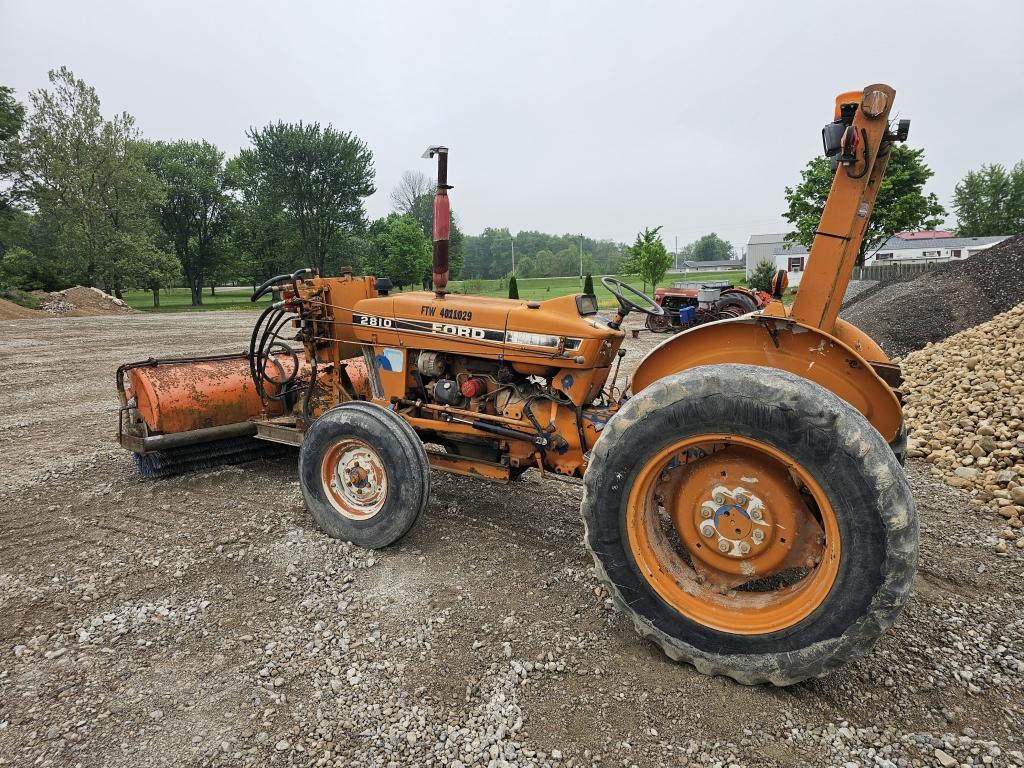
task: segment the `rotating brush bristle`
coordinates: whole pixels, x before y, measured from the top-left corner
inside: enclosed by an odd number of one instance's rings
[[[248,437],[221,440],[146,454],[133,454],[136,466],[141,475],[147,478],[163,478],[209,468],[246,462],[258,459],[283,455],[290,451],[288,446]]]

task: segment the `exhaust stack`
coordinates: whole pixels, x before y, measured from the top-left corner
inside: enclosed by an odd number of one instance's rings
[[[430,146],[422,157],[429,159],[437,155],[437,183],[434,202],[433,217],[433,248],[432,281],[435,294],[440,298],[444,296],[449,276],[450,203],[447,191],[452,188],[447,182],[447,164],[448,148],[443,146]]]

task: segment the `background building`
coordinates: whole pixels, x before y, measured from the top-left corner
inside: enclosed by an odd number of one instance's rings
[[[1006,240],[1008,236],[970,237],[956,237],[953,232],[941,231],[902,232],[890,237],[880,248],[867,250],[864,267],[883,266],[890,264],[926,264],[962,260]],[[785,234],[768,234],[764,235],[752,235],[748,241],[746,271],[748,279],[759,262],[765,260],[773,262],[776,268],[788,270],[790,286],[798,286],[807,264],[808,250],[805,246],[797,244],[784,244]]]
[[[700,272],[711,272],[741,270],[745,269],[745,262],[743,258],[730,260],[700,261],[684,260],[680,261],[677,269],[672,271],[681,273]]]
[[[978,252],[989,248],[1006,239],[1009,236],[967,237],[956,237],[953,233],[945,231],[902,232],[890,238],[880,247],[866,253],[865,266],[884,265],[891,262],[931,263],[965,259]]]
[[[785,232],[775,234],[767,234],[751,235],[747,241],[746,252],[746,278],[750,278],[758,263],[764,260],[774,261],[773,255],[776,248],[781,247],[785,240]]]

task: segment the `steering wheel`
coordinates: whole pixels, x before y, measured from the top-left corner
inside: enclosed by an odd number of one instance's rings
[[[631,310],[635,310],[644,314],[656,317],[666,315],[663,307],[656,303],[654,299],[625,282],[609,276],[601,277],[601,284],[619,301],[620,314],[624,316]],[[639,304],[623,295],[623,291],[641,299],[643,303]]]

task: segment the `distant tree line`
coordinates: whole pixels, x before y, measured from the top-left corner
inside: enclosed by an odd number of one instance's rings
[[[49,73],[49,86],[28,94],[27,108],[15,99],[12,89],[0,86],[0,287],[50,290],[76,283],[99,287],[118,296],[129,288],[150,290],[157,305],[161,288],[183,284],[190,289],[193,304],[202,304],[204,289],[225,283],[256,284],[273,275],[312,265],[325,274],[336,274],[342,265],[385,271],[399,285],[419,284],[430,262],[431,209],[423,198],[378,221],[368,220],[363,201],[375,191],[373,155],[361,138],[328,125],[280,122],[248,131],[249,146],[230,159],[209,141],[148,141],[128,113],[104,117],[97,92],[65,67]],[[461,262],[461,231],[453,240],[453,262]]]
[[[515,253],[515,274],[521,278],[616,273],[627,257],[623,244],[608,240],[598,240],[576,234],[553,235],[534,231],[520,231],[513,236],[509,228],[486,228],[481,235],[465,236],[463,277],[493,279],[512,273],[513,246]]]

